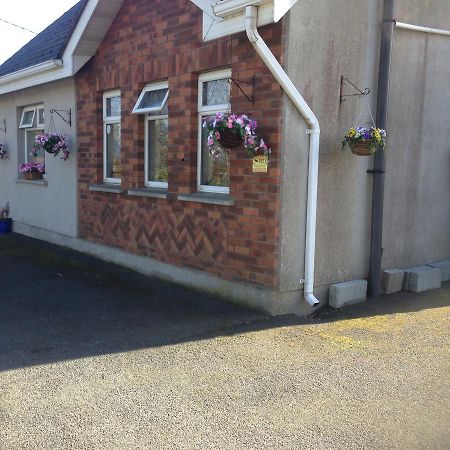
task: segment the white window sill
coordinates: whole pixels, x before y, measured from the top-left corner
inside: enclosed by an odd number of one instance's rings
[[[123,189],[120,185],[114,184],[108,184],[104,183],[106,184],[90,185],[88,187],[89,191],[99,192],[114,193],[119,193],[117,194],[125,193],[125,189]]]
[[[147,197],[154,198],[168,198],[168,190],[163,188],[148,187],[146,188],[141,188],[129,189],[127,192],[128,195],[133,196]]]
[[[28,180],[24,178],[17,178],[16,181],[16,183],[20,183],[34,185],[44,186],[48,186],[48,184],[47,180],[43,179],[33,180]]]
[[[228,206],[235,206],[235,199],[227,194],[212,193],[200,192],[189,194],[182,194],[178,195],[178,200],[183,201],[188,201],[201,203],[214,204]]]

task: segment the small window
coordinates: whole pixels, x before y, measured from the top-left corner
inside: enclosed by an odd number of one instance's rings
[[[164,188],[168,188],[168,118],[167,101],[169,94],[168,86],[167,82],[161,82],[152,84],[145,87],[141,93],[133,110],[133,113],[146,114],[145,119],[145,185],[151,187]]]
[[[198,103],[199,121],[198,167],[197,171],[198,183],[198,191],[229,194],[229,181],[230,165],[228,156],[228,152],[224,151],[217,157],[213,157],[210,153],[207,143],[207,130],[203,128],[203,121],[206,116],[219,112],[225,113],[230,112],[230,85],[229,80],[231,76],[231,70],[224,70],[220,71],[203,74],[199,77],[199,99]]]
[[[168,97],[169,93],[167,83],[158,83],[146,86],[141,93],[135,106],[132,113],[145,113],[162,111],[166,104]]]
[[[23,109],[23,110],[20,123],[19,128],[32,128],[34,124],[36,112],[36,107],[27,107]]]
[[[121,95],[120,91],[115,91],[104,94],[103,108],[104,124],[104,181],[106,182],[120,184],[121,182]]]
[[[36,136],[44,133],[44,105],[36,105],[34,106],[28,106],[23,108],[19,127],[21,135],[21,139],[23,139],[24,151],[24,162],[32,162],[45,163],[45,153],[43,149],[39,149],[36,156],[33,155],[34,151],[35,141]]]

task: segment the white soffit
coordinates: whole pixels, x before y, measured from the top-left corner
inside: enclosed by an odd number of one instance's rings
[[[190,0],[195,4],[203,11],[203,40],[207,41],[239,32],[245,31],[245,20],[244,13],[246,5],[253,5],[258,7],[258,27],[279,21],[298,0]]]
[[[124,1],[125,0],[89,0],[67,46],[67,50],[73,55],[90,57],[94,55],[99,47]]]

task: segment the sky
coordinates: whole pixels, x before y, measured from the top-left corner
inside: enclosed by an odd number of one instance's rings
[[[44,29],[79,1],[77,0],[1,0],[0,19],[10,22],[38,33]],[[0,20],[0,65],[36,35],[33,34],[5,23]]]

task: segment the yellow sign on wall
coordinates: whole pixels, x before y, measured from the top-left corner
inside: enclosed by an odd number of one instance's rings
[[[258,155],[253,158],[253,162],[252,171],[254,173],[267,173],[268,169],[268,162],[269,160],[268,155]]]

